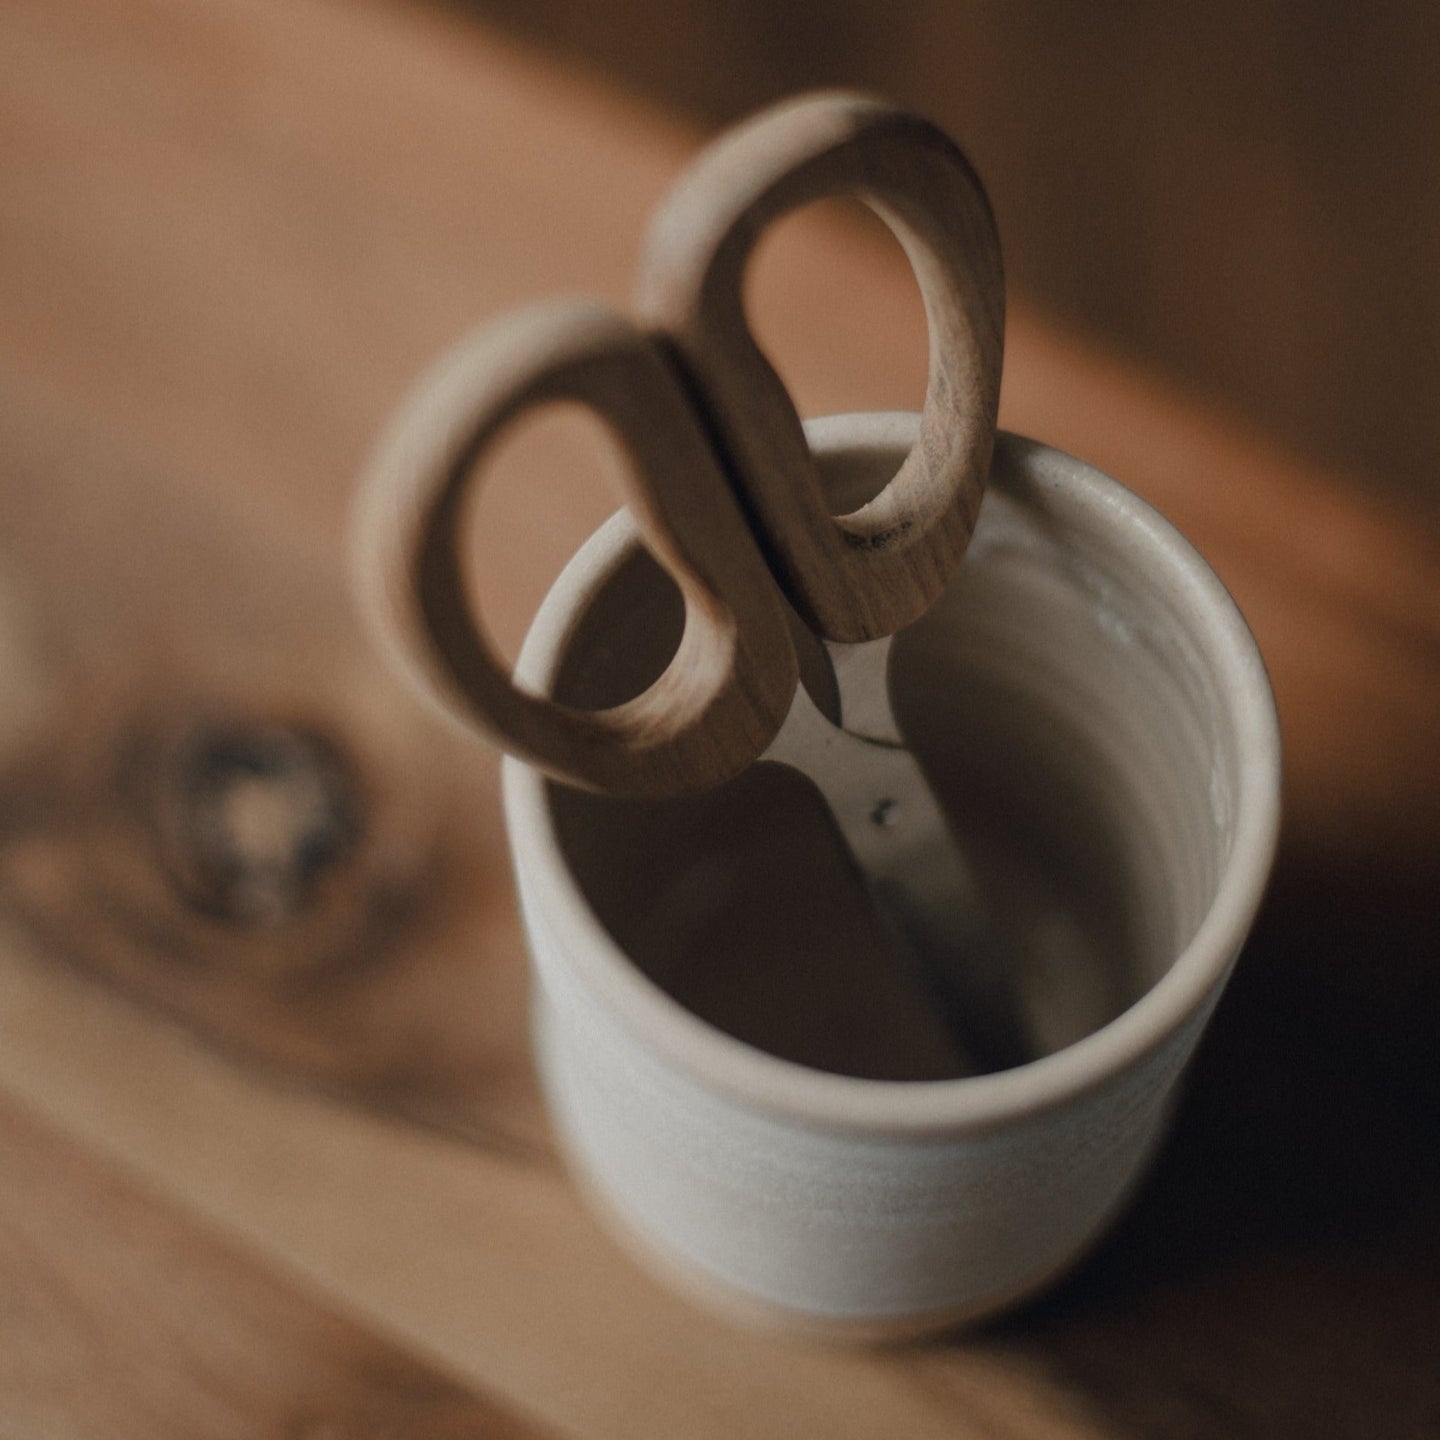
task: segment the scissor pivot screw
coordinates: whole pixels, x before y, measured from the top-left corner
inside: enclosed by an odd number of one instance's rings
[[[894,799],[886,798],[877,803],[871,813],[871,822],[881,828],[893,828],[899,821],[899,803]]]

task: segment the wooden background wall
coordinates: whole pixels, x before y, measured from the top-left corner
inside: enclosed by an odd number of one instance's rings
[[[610,69],[706,121],[722,121],[798,88],[838,82],[874,88],[931,113],[968,147],[993,193],[1015,287],[1062,319],[1158,366],[1315,456],[1356,470],[1440,509],[1440,7],[1421,4],[1340,5],[1313,0],[1213,0],[1208,5],[1068,4],[1018,0],[680,0],[470,0],[493,19]]]

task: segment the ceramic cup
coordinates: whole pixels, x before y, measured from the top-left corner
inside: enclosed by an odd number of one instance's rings
[[[967,1078],[910,1079],[906,1003],[889,992],[863,893],[818,799],[792,772],[761,765],[711,795],[678,802],[626,801],[573,792],[508,759],[504,771],[505,812],[533,967],[537,1063],[570,1165],[617,1230],[653,1267],[707,1298],[756,1316],[846,1335],[908,1334],[985,1315],[1032,1292],[1078,1259],[1128,1199],[1160,1142],[1180,1078],[1250,927],[1272,863],[1279,817],[1279,748],[1273,699],[1254,641],[1229,596],[1195,551],[1145,503],[1081,461],[1024,439],[1001,435],[976,537],[950,590],[893,648],[889,682],[904,734],[953,818],[993,926],[1014,966],[1035,1059],[1007,1071]],[[537,616],[516,671],[521,684],[573,704],[608,705],[640,690],[663,666],[681,629],[680,603],[621,515],[597,532],[563,573]],[[916,434],[914,415],[839,416],[807,427],[838,511],[861,502],[893,473]]]

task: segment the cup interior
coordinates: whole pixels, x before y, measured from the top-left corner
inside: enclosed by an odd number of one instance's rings
[[[1014,973],[1030,1059],[1053,1053],[1106,1025],[1154,985],[1185,949],[1213,904],[1234,840],[1245,756],[1212,615],[1214,579],[1167,526],[1119,486],[1058,452],[1002,436],[975,538],[952,584],[930,613],[895,639],[888,678],[900,726],[951,820],[978,887],[984,922]],[[585,900],[631,963],[678,1004],[722,1031],[765,1052],[821,1071],[884,1080],[934,1080],[959,1072],[817,793],[802,776],[766,763],[707,795],[660,801],[590,795],[553,783],[545,789],[559,846]],[[636,695],[664,669],[684,626],[680,597],[669,579],[633,541],[625,547],[571,630],[552,682],[557,700],[594,709]],[[893,471],[902,447],[817,447],[836,514]]]

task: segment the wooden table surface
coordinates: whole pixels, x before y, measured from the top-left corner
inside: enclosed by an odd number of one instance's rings
[[[1348,477],[1293,456],[1013,304],[1003,422],[1088,458],[1154,500],[1209,555],[1251,620],[1275,678],[1287,743],[1287,833],[1274,891],[1196,1067],[1174,1138],[1136,1206],[1098,1253],[1052,1295],[977,1333],[895,1351],[836,1350],[739,1331],[686,1306],[636,1271],[592,1222],[555,1158],[528,1067],[524,967],[489,754],[439,731],[382,669],[358,630],[344,579],[344,524],[354,476],[383,417],[427,358],[481,317],[543,293],[583,291],[622,302],[645,215],[698,137],[595,81],[520,50],[444,9],[332,0],[12,0],[0,9],[0,1437],[38,1437],[725,1436],[1415,1436],[1440,1434],[1440,972],[1440,538]],[[913,405],[923,386],[922,319],[899,253],[862,228],[823,216],[790,222],[759,266],[756,312],[805,411]],[[513,447],[483,505],[482,587],[496,636],[512,651],[538,595],[610,503],[587,467],[586,427],[558,418]]]

